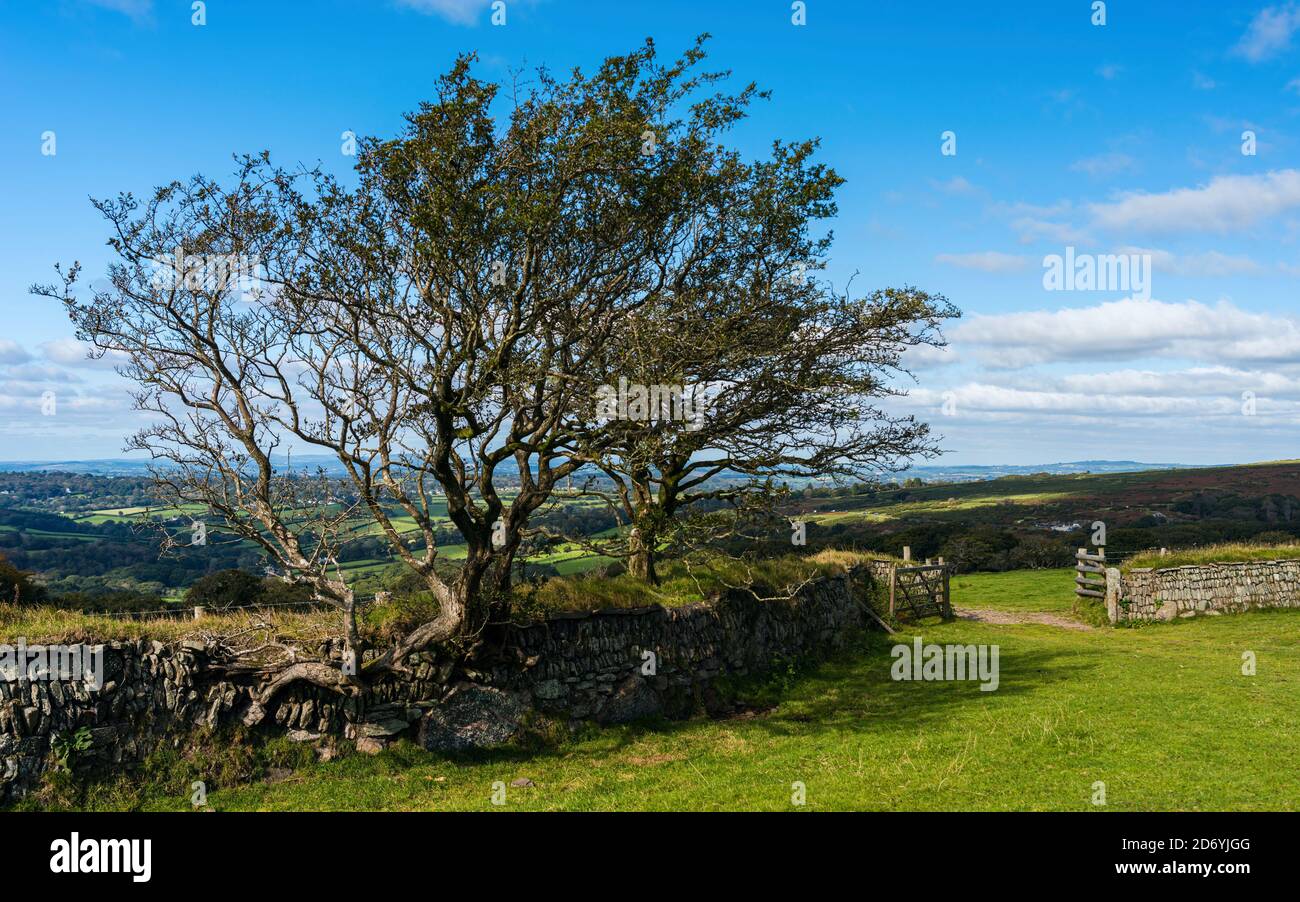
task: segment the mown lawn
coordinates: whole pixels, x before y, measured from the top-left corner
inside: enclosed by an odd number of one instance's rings
[[[492,810],[493,784],[526,776],[535,786],[507,789],[503,810],[792,810],[792,783],[806,785],[806,810],[1118,810],[1295,809],[1300,807],[1300,773],[1291,763],[1300,741],[1300,611],[1214,617],[1134,629],[1078,631],[1043,625],[1000,625],[962,621],[928,624],[918,631],[926,642],[996,644],[1000,649],[1000,687],[983,693],[975,682],[896,682],[890,679],[890,649],[896,640],[875,632],[834,660],[797,677],[783,671],[756,694],[780,702],[743,717],[603,729],[540,752],[509,751],[453,762],[406,744],[374,757],[354,756],[301,769],[280,781],[208,792],[212,809]],[[1069,605],[1068,571],[957,577],[953,600],[961,606],[1061,611]],[[189,782],[138,803],[150,809],[188,809]],[[1257,676],[1242,675],[1242,654],[1256,655]],[[1106,806],[1092,805],[1097,780],[1105,782]]]

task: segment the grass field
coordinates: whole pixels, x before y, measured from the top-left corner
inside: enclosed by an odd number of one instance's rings
[[[535,786],[508,790],[504,810],[791,810],[792,783],[806,785],[806,810],[1091,810],[1096,781],[1104,782],[1108,810],[1295,809],[1300,806],[1300,772],[1288,764],[1300,739],[1300,610],[1208,618],[1129,630],[1075,630],[1036,624],[993,624],[962,620],[924,625],[918,632],[926,642],[996,644],[1000,649],[1000,687],[983,693],[974,682],[896,682],[890,679],[890,647],[912,637],[869,634],[846,653],[805,674],[780,673],[754,691],[754,716],[645,725],[596,731],[539,752],[505,751],[462,760],[443,759],[407,744],[373,757],[358,756],[302,767],[286,779],[209,792],[214,809],[492,810],[493,784],[527,776]],[[960,607],[1069,615],[1069,570],[957,577],[953,602]],[[188,809],[189,776],[163,788],[124,781],[113,791],[96,794],[95,806]],[[1240,673],[1245,650],[1257,655],[1258,675]]]
[[[1075,576],[1074,568],[1044,570],[1021,570],[998,573],[981,573],[954,575],[951,579],[951,590],[954,603],[961,607],[994,609],[1015,612],[1044,612],[1068,614],[1072,608],[1074,596],[1070,590]]]
[[[946,485],[916,491],[926,491],[935,496],[931,499],[901,502],[875,503],[875,508],[864,512],[861,507],[872,502],[852,498],[828,500],[820,504],[828,510],[807,515],[807,520],[827,524],[841,521],[866,519],[876,522],[914,518],[920,515],[968,513],[981,508],[994,508],[1008,506],[1034,506],[1070,498],[1072,494],[1061,492],[1006,493],[1001,486],[995,493],[985,489],[985,497],[977,496],[968,490],[962,496],[945,494],[965,487]]]
[[[1165,568],[1182,566],[1269,560],[1300,559],[1300,545],[1265,546],[1242,543],[1223,543],[1195,549],[1177,549],[1161,555],[1157,552],[1145,553],[1133,556],[1124,562],[1122,569],[1127,570],[1142,568]]]

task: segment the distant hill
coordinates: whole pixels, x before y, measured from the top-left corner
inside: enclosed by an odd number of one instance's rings
[[[1172,463],[1148,463],[1133,461],[1086,460],[1032,465],[929,465],[913,467],[892,477],[898,481],[916,476],[927,482],[964,482],[989,480],[1009,476],[1040,474],[1056,475],[1121,473],[1156,470],[1192,469],[1201,466]],[[0,461],[0,471],[17,472],[63,472],[94,475],[141,476],[148,474],[149,461],[141,459],[110,458],[66,461]],[[277,454],[277,462],[282,464],[291,459],[294,469],[312,471],[322,467],[328,472],[341,474],[342,470],[334,456],[318,454],[294,454],[289,458]],[[513,472],[514,463],[507,460],[501,467],[503,473]]]
[[[111,458],[62,461],[0,461],[0,472],[63,472],[77,474],[112,476],[147,476],[151,462],[140,458]],[[319,468],[336,475],[344,475],[344,470],[333,455],[293,453],[290,457],[278,451],[272,461],[278,467],[287,467],[290,463],[295,471],[315,472]],[[515,472],[514,461],[504,461],[499,469],[504,473]]]
[[[1087,473],[1098,474],[1202,468],[1202,465],[1195,465],[1172,463],[1148,463],[1132,461],[1084,460],[1078,461],[1031,465],[987,465],[983,466],[931,465],[913,467],[895,476],[896,481],[914,477],[930,482],[965,482],[990,480],[1010,476],[1021,476],[1038,474],[1059,475],[1070,475]]]
[[[62,472],[95,475],[136,476],[147,475],[149,462],[136,459],[93,459],[89,460],[55,461],[0,461],[0,471],[11,472]]]

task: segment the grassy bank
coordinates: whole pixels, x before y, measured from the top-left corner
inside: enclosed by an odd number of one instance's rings
[[[663,565],[660,585],[650,586],[625,575],[610,577],[580,573],[556,576],[537,586],[517,586],[518,619],[522,620],[559,612],[639,607],[659,604],[670,607],[702,601],[735,586],[755,586],[776,595],[788,595],[803,583],[882,556],[843,551],[823,551],[811,556],[792,555],[751,563],[721,558],[690,567],[678,562]],[[339,614],[331,609],[291,612],[267,610],[212,612],[197,621],[188,616],[145,619],[79,612],[43,606],[0,604],[0,639],[23,637],[30,643],[96,641],[143,638],[171,641],[201,634],[229,635],[246,632],[256,624],[282,638],[304,641],[319,640],[339,633]],[[383,642],[388,635],[436,616],[437,606],[429,592],[364,607],[360,620],[363,633],[376,642]]]
[[[1300,544],[1282,545],[1258,545],[1243,543],[1223,543],[1198,548],[1168,551],[1163,557],[1157,550],[1135,555],[1124,562],[1122,570],[1127,571],[1142,568],[1162,568],[1219,563],[1230,563],[1267,560],[1300,559]]]
[[[698,602],[738,586],[753,586],[759,594],[787,595],[800,585],[812,579],[844,572],[846,568],[875,560],[889,559],[885,555],[836,550],[825,550],[810,556],[790,555],[752,562],[721,557],[691,566],[679,561],[661,563],[659,585],[649,585],[626,574],[610,577],[593,574],[561,576],[546,581],[536,591],[520,590],[520,594],[543,611],[558,611],[638,607],[659,604],[670,607]]]
[[[508,751],[453,761],[407,745],[380,754],[307,765],[275,781],[209,791],[209,804],[217,810],[492,810],[493,784],[527,777],[534,786],[507,789],[504,810],[791,810],[792,783],[806,785],[808,810],[1018,809],[1093,810],[1094,783],[1105,782],[1108,810],[1295,809],[1300,806],[1300,772],[1281,766],[1300,741],[1300,717],[1293,691],[1300,680],[1300,610],[1192,620],[1151,629],[1078,631],[1033,624],[937,623],[918,630],[925,642],[995,644],[1000,647],[1000,686],[982,693],[975,682],[896,682],[890,678],[892,644],[912,639],[871,634],[848,652],[811,672],[793,676],[786,669],[752,692],[756,708],[749,716],[594,731],[538,752]],[[964,576],[954,582],[954,601],[961,606],[1061,612],[1069,607],[1069,582],[1045,573]],[[178,775],[171,785],[97,794],[90,806],[189,809],[190,782]],[[1258,675],[1241,675],[1241,653],[1248,649],[1258,657]]]

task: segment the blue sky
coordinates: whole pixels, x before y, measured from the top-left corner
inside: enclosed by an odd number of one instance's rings
[[[1300,4],[1111,1],[1099,26],[1089,0],[982,4],[806,1],[806,25],[794,25],[789,1],[607,3],[507,0],[505,26],[490,25],[490,0],[320,0],[311,4],[210,1],[205,26],[191,25],[191,3],[160,0],[0,1],[0,384],[0,460],[115,456],[136,422],[122,381],[102,366],[84,362],[61,310],[27,294],[29,284],[50,279],[55,261],[81,260],[91,277],[104,269],[106,232],[87,197],[137,191],[196,173],[228,175],[232,153],[269,149],[278,162],[316,162],[343,171],[340,132],[391,134],[460,50],[478,50],[484,74],[504,78],[513,66],[588,67],[651,36],[671,55],[707,30],[713,63],[774,92],[734,136],[743,151],[760,155],[773,138],[822,137],[824,158],[845,177],[830,275],[863,289],[905,283],[944,293],[967,314],[950,332],[951,352],[913,358],[917,381],[897,407],[933,421],[956,463],[1030,463],[1099,458],[1209,463],[1300,457],[1300,68]],[[1152,265],[1149,289],[1045,290],[1044,259],[1079,254],[1134,254]],[[42,415],[41,396],[51,390],[58,400],[54,415]],[[955,133],[956,154],[944,155],[941,134]],[[42,154],[45,132],[55,133],[55,155]],[[1254,153],[1242,153],[1246,131],[1254,133]]]

